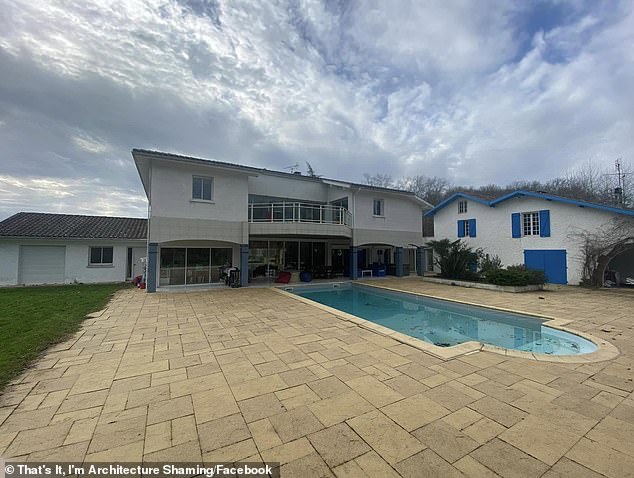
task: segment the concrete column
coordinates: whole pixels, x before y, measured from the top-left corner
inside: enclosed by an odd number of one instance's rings
[[[404,275],[403,270],[403,262],[404,256],[403,258],[404,252],[403,247],[395,247],[394,255],[395,263],[396,275],[397,277],[401,277]]]
[[[244,287],[248,286],[249,271],[248,267],[249,248],[248,244],[240,244],[240,278],[241,286]]]
[[[359,248],[356,246],[350,246],[350,277],[353,281],[358,278],[358,256]]]
[[[152,293],[156,292],[157,265],[158,247],[158,243],[148,243],[148,252],[146,268],[146,289],[148,293]]]
[[[426,269],[426,250],[422,247],[417,247],[416,252],[416,268],[418,276],[423,276]]]

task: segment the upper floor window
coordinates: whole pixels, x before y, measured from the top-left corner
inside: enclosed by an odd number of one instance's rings
[[[376,216],[384,216],[384,200],[382,199],[374,199],[373,202],[373,215]]]
[[[90,265],[113,265],[113,247],[90,247],[90,256],[89,261]]]
[[[192,183],[192,199],[196,200],[213,201],[213,178],[211,177],[194,176]]]
[[[460,200],[458,203],[458,213],[461,214],[463,213],[467,213],[467,201],[465,200]]]
[[[540,220],[538,212],[529,212],[527,213],[522,213],[522,217],[523,233],[524,236],[529,236],[531,235],[536,236],[540,236]]]

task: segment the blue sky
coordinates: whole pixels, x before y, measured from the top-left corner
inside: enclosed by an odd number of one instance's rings
[[[146,204],[130,154],[132,148],[149,148],[275,169],[309,161],[318,174],[360,182],[365,173],[440,175],[458,184],[473,185],[551,178],[589,161],[607,167],[619,156],[630,162],[634,156],[634,6],[632,2],[532,1],[290,1],[158,0],[154,1],[68,0],[44,1],[0,0],[0,205],[0,218],[22,210],[145,216]]]

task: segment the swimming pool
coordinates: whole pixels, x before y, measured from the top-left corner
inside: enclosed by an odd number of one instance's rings
[[[335,286],[303,286],[286,289],[291,293],[331,307],[441,347],[448,347],[470,341],[476,341],[505,348],[551,355],[578,355],[597,351],[596,344],[579,336],[543,325],[544,320],[538,318],[405,293],[387,291],[361,285],[348,283]]]

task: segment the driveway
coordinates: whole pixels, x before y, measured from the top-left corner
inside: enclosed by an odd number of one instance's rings
[[[120,291],[100,317],[88,319],[76,337],[50,350],[6,390],[0,401],[0,456],[40,461],[189,461],[194,462],[273,461],[282,463],[282,476],[389,476],[615,477],[634,476],[634,331],[634,294],[568,288],[555,292],[512,294],[431,284],[413,278],[385,280],[390,287],[573,320],[570,327],[608,340],[622,351],[616,359],[604,362],[571,364],[538,362],[483,351],[444,360],[338,318],[318,308],[267,289],[237,289],[174,294],[149,294],[136,290]]]

